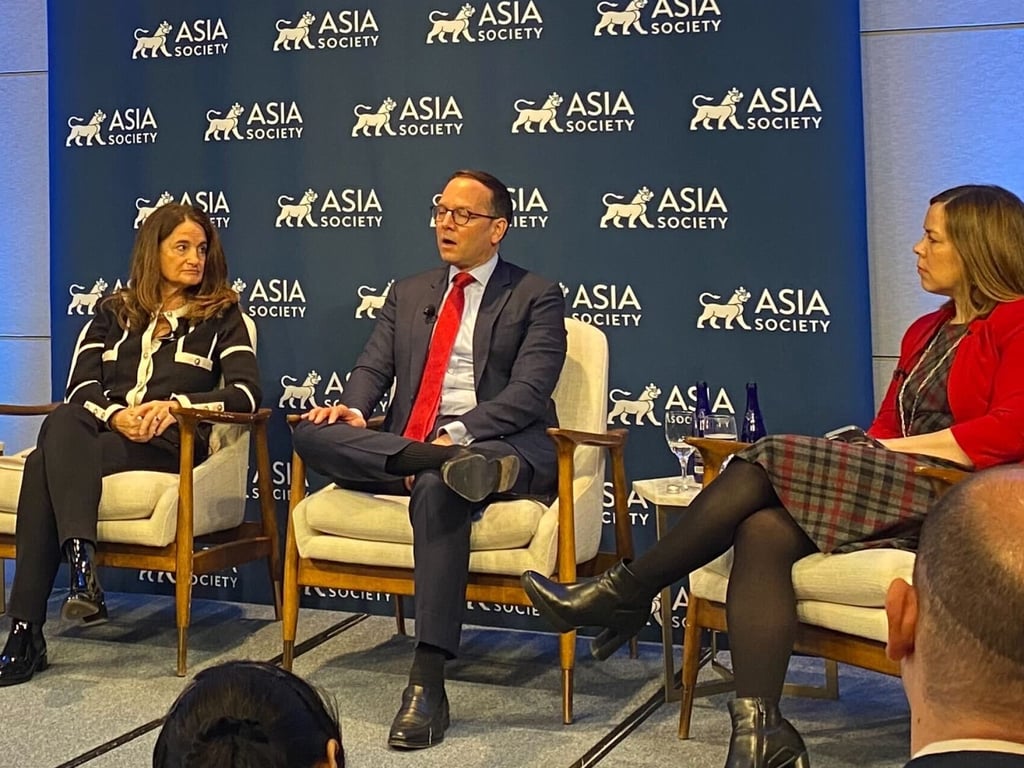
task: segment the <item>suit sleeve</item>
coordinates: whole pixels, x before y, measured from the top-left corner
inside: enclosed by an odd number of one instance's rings
[[[102,422],[106,423],[115,412],[124,408],[125,404],[114,402],[106,396],[103,381],[103,371],[102,358],[107,337],[117,326],[116,317],[110,302],[106,301],[100,304],[94,317],[85,326],[79,335],[71,361],[69,377],[65,395],[65,402],[81,405]]]
[[[566,334],[564,320],[564,298],[558,284],[551,284],[531,301],[526,324],[525,334],[516,357],[507,386],[494,398],[481,402],[460,418],[469,433],[477,440],[506,436],[520,431],[544,416],[565,361],[566,351]]]
[[[262,397],[259,372],[253,338],[247,324],[249,320],[243,316],[240,308],[236,303],[220,319],[213,354],[221,370],[222,386],[206,392],[175,392],[171,397],[186,407],[217,411],[230,411],[248,413],[255,412],[259,407]]]

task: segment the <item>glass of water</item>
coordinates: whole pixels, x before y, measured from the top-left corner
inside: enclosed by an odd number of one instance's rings
[[[711,439],[721,439],[736,440],[738,434],[735,416],[728,414],[711,414],[701,417],[700,427],[704,437]]]
[[[680,464],[680,478],[678,483],[673,482],[668,485],[667,491],[671,493],[677,493],[696,484],[687,476],[687,468],[690,457],[696,449],[684,440],[694,434],[694,412],[679,408],[670,408],[665,411],[664,418],[664,427],[666,441],[670,449],[677,458]]]

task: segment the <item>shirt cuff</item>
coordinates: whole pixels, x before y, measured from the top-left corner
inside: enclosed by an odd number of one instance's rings
[[[446,433],[455,445],[466,446],[470,445],[475,439],[473,435],[469,433],[464,424],[460,421],[455,421],[447,424],[439,430],[439,433]]]

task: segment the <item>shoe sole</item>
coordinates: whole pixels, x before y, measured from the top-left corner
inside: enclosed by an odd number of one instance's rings
[[[81,621],[88,626],[94,626],[105,623],[108,619],[107,611],[105,604],[97,604],[91,601],[77,600],[68,600],[62,605],[61,614],[62,619],[70,621]]]
[[[471,454],[447,461],[442,468],[442,480],[451,489],[464,498],[474,503],[482,501],[492,494],[505,492],[512,488],[518,476],[519,468],[519,459],[515,456],[507,456],[490,460],[479,454]]]

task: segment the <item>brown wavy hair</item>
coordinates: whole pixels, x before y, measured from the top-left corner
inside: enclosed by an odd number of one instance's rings
[[[955,299],[957,307],[966,314],[968,320],[989,314],[997,304],[1024,298],[1024,202],[1012,192],[996,185],[962,185],[940,192],[931,199],[930,204],[943,204],[947,234],[961,258],[965,285]]]
[[[194,222],[203,228],[207,241],[207,250],[202,280],[200,285],[186,289],[185,317],[201,321],[220,314],[239,301],[238,294],[228,286],[226,259],[218,233],[206,212],[195,206],[176,203],[170,203],[157,208],[138,229],[133,248],[128,286],[109,297],[118,302],[116,313],[118,321],[122,328],[146,326],[162,307],[160,253],[160,244],[170,236],[174,229],[186,220]]]

